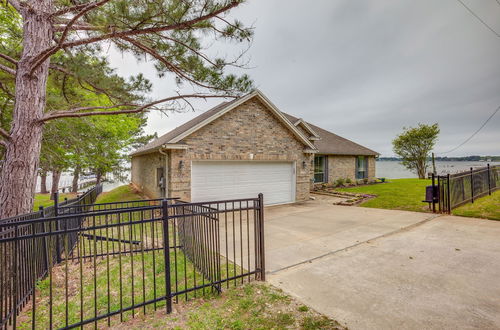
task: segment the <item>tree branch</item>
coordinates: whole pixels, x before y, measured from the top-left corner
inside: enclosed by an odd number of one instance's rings
[[[211,18],[215,17],[220,14],[241,4],[241,0],[233,0],[227,5],[215,11],[184,22],[180,22],[172,25],[139,29],[135,29],[117,32],[113,32],[76,41],[59,44],[44,51],[34,58],[31,73],[46,60],[60,49],[84,45],[110,39],[115,38],[119,38],[146,34],[158,32],[162,32],[185,28],[189,28],[193,25]]]
[[[137,106],[139,105],[123,103],[125,104],[120,104],[108,106],[100,106],[82,107],[72,108],[72,109],[60,111],[54,111],[50,113],[74,113],[82,111],[97,110],[110,109],[128,106]]]
[[[180,95],[166,98],[155,101],[141,106],[137,104],[135,109],[129,109],[110,111],[108,111],[78,112],[84,110],[75,110],[78,109],[84,109],[82,108],[76,108],[66,111],[62,111],[52,112],[45,115],[39,122],[44,122],[55,119],[59,118],[80,117],[100,115],[110,115],[125,114],[138,113],[146,110],[156,105],[167,102],[178,100],[180,99],[195,98],[207,99],[208,98],[234,98],[238,96],[232,95],[213,95],[193,94],[188,95]],[[111,106],[106,108],[112,108]]]
[[[8,67],[4,65],[0,64],[0,69],[7,73],[8,73],[14,76],[16,75],[16,70]]]
[[[14,98],[14,94],[11,93],[11,91],[9,91],[7,87],[1,82],[0,83],[0,90],[2,90],[6,95],[7,93],[7,96],[13,99]],[[6,105],[9,100],[6,99],[6,103],[5,103]],[[1,110],[0,112],[1,114]]]
[[[161,35],[162,34],[156,34],[160,37],[166,40],[169,40],[182,46],[190,50],[198,56],[202,58],[210,64],[214,66],[216,66],[216,64],[211,60],[203,53],[197,50],[185,43],[181,41],[174,38],[169,37]]]
[[[106,90],[101,88],[97,86],[93,83],[86,80],[84,80],[80,79],[77,75],[70,71],[65,68],[55,64],[50,64],[49,68],[63,73],[66,75],[74,77],[79,83],[81,87],[89,91],[96,93],[101,93],[107,96],[110,100],[115,99],[119,99],[119,98],[113,95],[109,94]],[[84,86],[83,87],[82,81],[92,87],[95,90],[92,90]]]
[[[80,4],[70,7],[65,8],[51,14],[51,17],[55,17],[63,15],[71,12],[78,11],[87,7],[87,6],[91,6],[99,3],[102,1],[95,1],[93,2]]]
[[[162,63],[171,71],[183,78],[201,87],[206,88],[213,88],[213,87],[206,85],[192,79],[182,72],[182,70],[166,60],[159,54],[153,49],[145,45],[140,42],[128,37],[122,37],[121,39],[127,41],[136,47],[145,52],[149,54],[156,59]]]
[[[15,9],[20,13],[22,9],[21,3],[16,0],[7,0],[8,3]]]
[[[63,44],[72,26],[77,20],[88,12],[105,4],[111,0],[102,0],[100,1],[91,3],[86,6],[68,22],[65,29],[64,30],[57,46],[60,50],[62,44]],[[41,60],[42,62],[50,56],[49,54],[46,58],[42,57]]]
[[[104,29],[104,27],[93,26],[87,25],[80,25],[82,24],[75,25],[75,24],[71,26],[70,30],[73,31],[99,31]],[[58,32],[65,31],[63,30],[67,29],[67,25],[62,24],[54,27],[54,31]]]
[[[136,47],[140,49],[162,63],[171,71],[179,76],[196,85],[203,88],[218,90],[226,92],[228,91],[226,90],[212,86],[207,85],[195,80],[190,77],[181,69],[172,63],[167,61],[166,59],[159,54],[153,49],[149,47],[134,39],[127,37],[121,37],[121,39],[127,41]]]
[[[0,128],[0,136],[4,137],[4,139],[9,140],[11,139],[11,137],[9,133],[5,130],[2,128]]]
[[[2,58],[17,66],[18,61],[11,57],[5,54],[1,53],[0,54],[0,58]]]

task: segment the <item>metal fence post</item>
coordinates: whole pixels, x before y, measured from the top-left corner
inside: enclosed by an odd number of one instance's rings
[[[436,198],[437,200],[436,192],[437,192],[435,184],[435,175],[433,172],[431,177],[432,179],[432,209],[434,214],[436,211]]]
[[[166,310],[169,315],[172,311],[172,302],[171,287],[170,264],[170,249],[168,221],[169,216],[168,215],[168,200],[164,199],[162,202],[162,216],[163,238],[164,261],[165,263],[165,277],[166,299]]]
[[[60,236],[58,233],[56,236],[56,258],[58,264],[62,261],[61,255]],[[59,193],[57,190],[54,194],[54,216],[57,218],[59,214]],[[60,220],[57,219],[55,223],[56,223],[56,231],[60,231]]]
[[[265,256],[264,233],[264,207],[263,194],[259,193],[258,197],[259,201],[259,240],[260,268],[260,279],[261,281],[265,281]]]
[[[49,266],[49,257],[48,253],[47,236],[44,236],[43,239],[42,243],[43,253],[44,257],[43,257],[45,268],[44,272],[42,273],[48,272]],[[41,213],[41,218],[45,218],[45,211],[43,206],[39,206],[39,210]],[[43,222],[39,225],[41,225],[41,232],[44,233],[46,232],[45,223],[46,222]]]
[[[488,186],[488,192],[490,196],[491,194],[491,171],[490,164],[487,164],[487,170]]]
[[[441,214],[442,212],[442,192],[440,180],[440,176],[438,174],[437,178],[438,194],[438,207]]]
[[[470,170],[470,174],[471,188],[471,203],[474,203],[474,192],[473,175],[473,169],[471,166]]]
[[[451,184],[450,175],[448,172],[447,177],[447,200],[448,206],[447,210],[450,215],[451,213],[451,208],[452,210],[451,201],[450,186]]]

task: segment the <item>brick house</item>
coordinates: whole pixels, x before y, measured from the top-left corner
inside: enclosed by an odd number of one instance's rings
[[[232,101],[223,103],[185,123],[132,153],[132,183],[150,197],[178,197],[190,201],[219,200],[252,197],[261,191],[264,195],[266,205],[308,200],[312,183],[332,182],[338,178],[371,179],[375,178],[375,160],[376,152],[280,111],[264,94],[257,90]]]

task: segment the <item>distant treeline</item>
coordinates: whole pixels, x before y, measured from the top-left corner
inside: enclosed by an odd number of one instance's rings
[[[437,161],[489,161],[500,161],[500,156],[477,156],[473,155],[475,156],[455,157],[435,157],[436,162]],[[396,157],[380,157],[376,160],[387,161],[401,161],[401,159]],[[431,158],[428,159],[431,160]]]

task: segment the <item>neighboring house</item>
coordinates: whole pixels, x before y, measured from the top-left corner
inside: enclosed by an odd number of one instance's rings
[[[259,90],[231,101],[223,103],[185,123],[132,153],[132,183],[151,197],[179,197],[184,200],[199,201],[247,198],[263,192],[266,205],[308,200],[313,182],[331,182],[338,178],[373,178],[375,174],[375,152],[280,111]]]

